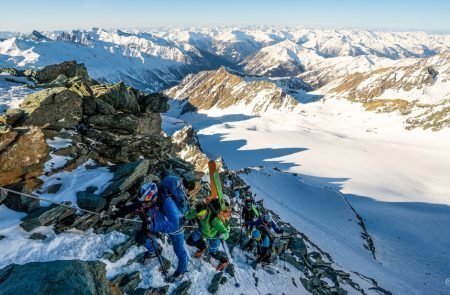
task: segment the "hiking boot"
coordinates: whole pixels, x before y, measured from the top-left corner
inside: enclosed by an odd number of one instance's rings
[[[183,273],[177,271],[176,270],[173,274],[165,279],[166,283],[173,283],[182,279],[183,277]]]
[[[229,263],[228,259],[227,261],[221,262],[216,268],[217,271],[222,271],[226,268]]]
[[[194,257],[199,258],[200,258],[207,249],[208,248],[203,248],[205,249],[201,249],[197,250],[195,254],[194,253]]]

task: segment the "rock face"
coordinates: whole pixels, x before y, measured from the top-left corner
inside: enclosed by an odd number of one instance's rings
[[[172,98],[181,99],[187,99],[188,103],[184,108],[182,112],[188,112],[196,110],[208,110],[214,107],[224,109],[233,106],[244,105],[253,115],[275,110],[292,110],[298,103],[296,99],[285,92],[274,83],[264,80],[245,81],[243,77],[230,73],[223,67],[218,70],[214,71],[201,72],[195,75],[189,75],[178,85],[166,91],[165,94]]]
[[[28,116],[23,125],[32,125],[57,130],[64,129],[75,128],[82,119],[82,97],[72,91],[64,87],[57,87],[40,91],[27,96],[21,106]]]
[[[95,96],[104,101],[108,103],[116,109],[124,112],[135,113],[139,112],[140,110],[137,100],[136,94],[130,89],[122,82],[111,86],[107,85],[96,85],[92,87]]]
[[[42,166],[48,156],[50,149],[45,140],[44,135],[40,128],[36,127],[32,127],[22,135],[21,135],[11,144],[4,149],[0,155],[0,185],[2,186],[14,183],[20,180],[27,175],[40,174]]]
[[[33,211],[23,219],[22,218],[23,222],[19,225],[28,232],[35,228],[39,226],[44,226],[48,225],[53,224],[75,214],[76,210],[71,208],[56,205],[52,205],[48,207],[42,207]],[[66,205],[71,205],[71,202],[62,202]]]
[[[0,270],[0,294],[6,295],[25,294],[31,294],[42,295],[46,294],[59,295],[102,295],[121,294],[116,291],[111,283],[106,277],[106,273],[105,264],[98,262],[87,262],[75,260],[66,260],[64,261],[38,262],[29,263],[22,265],[11,264]]]
[[[79,64],[75,61],[68,61],[59,64],[51,65],[47,66],[42,69],[37,71],[34,76],[41,83],[49,83],[55,80],[61,75],[63,75],[69,78],[78,77],[85,82],[89,80],[88,72],[84,64]]]
[[[197,135],[195,131],[191,125],[189,125],[180,130],[174,133],[172,137],[173,146],[172,148],[172,152],[176,153],[179,157],[188,162],[193,164],[196,170],[200,172],[206,172],[208,165],[208,159],[201,149]]]

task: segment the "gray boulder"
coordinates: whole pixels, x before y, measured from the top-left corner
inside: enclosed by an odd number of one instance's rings
[[[169,285],[164,285],[166,286],[150,288],[149,289],[139,288],[135,290],[130,294],[133,295],[166,295],[169,289]]]
[[[12,126],[22,118],[24,114],[24,111],[20,109],[7,109],[3,115],[1,116],[0,117],[0,124],[7,124]]]
[[[18,194],[10,192],[5,191],[4,196],[4,200],[1,202],[9,208],[16,211],[28,213],[40,207],[40,203],[39,200]],[[24,183],[21,183],[9,186],[8,188],[19,192],[27,193],[31,193],[30,191]]]
[[[57,79],[61,75],[67,76],[65,78],[70,78],[79,77],[82,81],[87,82],[89,81],[89,78],[87,70],[84,64],[79,64],[75,61],[67,61],[59,64],[51,65],[47,66],[42,69],[35,72],[35,78],[41,83],[49,83]]]
[[[138,117],[132,114],[127,115],[120,113],[104,115],[103,114],[93,115],[87,119],[87,123],[93,127],[100,130],[113,130],[116,132],[124,134],[139,134],[146,135],[157,134],[161,133],[161,118],[159,114],[149,114],[143,115]]]
[[[186,295],[190,293],[188,293],[190,286],[191,288],[192,282],[189,280],[185,280],[187,281],[184,281],[174,290],[172,294],[175,295]]]
[[[164,113],[168,111],[170,107],[168,103],[168,97],[165,95],[161,93],[153,93],[155,94],[144,95],[139,97],[138,100],[140,107],[141,111],[143,112]]]
[[[141,275],[139,271],[135,271],[130,273],[124,274],[120,274],[113,279],[112,282],[118,286],[120,290],[124,293],[128,293],[136,289],[139,284],[141,280]]]
[[[64,87],[56,87],[47,89],[28,95],[24,100],[21,106],[26,113],[27,117],[23,125],[32,125],[42,127],[49,129],[58,130],[64,128],[68,129],[76,127],[76,126],[82,118],[82,98],[76,93]]]
[[[130,113],[138,113],[140,110],[135,93],[130,89],[122,82],[120,82],[114,85],[98,85],[92,86],[93,94],[98,98],[103,100],[113,106],[117,110]]]
[[[135,162],[124,164],[116,165],[110,168],[110,170],[114,175],[110,185],[109,185],[101,195],[101,196],[106,197],[123,192],[133,185],[138,179],[145,176],[148,172],[150,164],[149,160],[140,160]]]
[[[76,193],[77,201],[78,206],[82,209],[83,209],[96,212],[100,212],[106,205],[106,201],[102,196],[86,191],[81,191],[83,192],[78,192]]]
[[[28,232],[39,226],[47,226],[55,223],[76,213],[76,209],[60,206],[54,204],[50,206],[38,208],[22,219],[23,222],[19,225]],[[71,205],[71,202],[62,202],[66,205]]]
[[[100,262],[72,260],[66,260],[64,261],[38,262],[34,262],[21,265],[11,264],[0,270],[0,294],[5,295],[27,294],[42,295],[103,295],[118,294],[106,277],[106,273],[105,264]]]

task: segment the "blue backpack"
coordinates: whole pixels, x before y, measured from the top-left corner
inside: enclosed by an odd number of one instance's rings
[[[170,175],[163,178],[160,184],[163,190],[162,195],[165,197],[171,197],[177,206],[183,216],[185,215],[188,210],[189,206],[189,201],[184,188],[183,183],[180,177]]]

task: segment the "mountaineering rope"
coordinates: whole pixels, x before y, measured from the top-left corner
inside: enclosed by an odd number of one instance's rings
[[[52,200],[40,197],[35,196],[28,194],[5,188],[4,187],[0,187],[0,191],[3,191],[10,192],[15,194],[24,196],[35,199],[40,200],[54,204],[59,206],[82,211],[91,214],[97,215],[103,218],[104,216],[103,214],[99,213],[89,210],[79,208],[61,203],[56,202]],[[137,220],[125,218],[118,218],[116,219],[127,221],[139,223],[143,223],[142,222],[141,220]]]
[[[0,187],[0,191],[3,193],[4,192],[8,192],[13,193],[17,195],[20,195],[35,199],[40,200],[54,204],[63,207],[74,209],[99,216],[102,218],[106,217],[103,214],[89,210],[79,208],[65,204],[61,203],[45,198],[39,197],[32,195],[20,192],[2,187]],[[125,218],[117,218],[117,220],[130,221],[128,222],[142,223],[142,221],[141,220]],[[186,225],[183,227],[188,228],[198,228],[198,226],[188,226]],[[238,227],[229,227],[232,228],[240,228]]]

